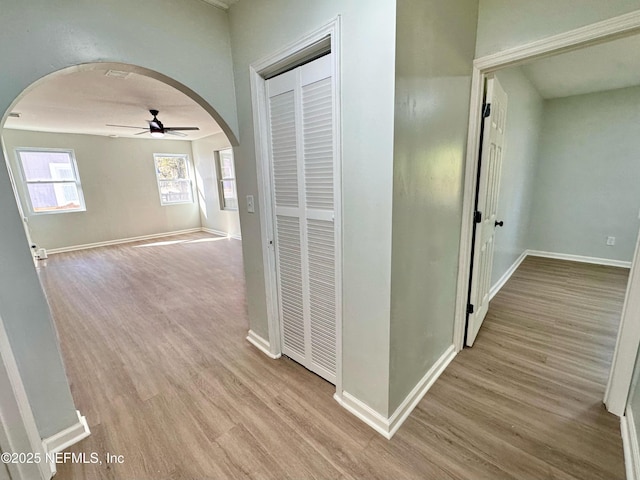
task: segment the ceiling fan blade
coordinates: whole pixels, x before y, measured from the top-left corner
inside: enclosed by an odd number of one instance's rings
[[[137,133],[133,134],[136,135],[141,135],[149,133],[149,132],[146,128],[144,131]]]
[[[168,131],[166,128],[165,130],[165,134],[170,135],[172,135],[182,137],[186,137],[187,135],[183,133],[176,131]]]
[[[200,130],[199,127],[165,127],[164,130],[167,131],[195,131]]]
[[[142,127],[130,126],[122,125],[106,124],[106,126],[113,127],[129,128],[133,128],[147,130],[147,127]]]

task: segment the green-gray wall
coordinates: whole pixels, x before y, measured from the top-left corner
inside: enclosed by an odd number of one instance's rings
[[[504,221],[504,227],[496,229],[491,285],[495,285],[529,246],[529,226],[533,199],[539,141],[542,122],[543,100],[519,67],[499,71],[497,75],[498,80],[508,96],[505,143],[499,196],[498,219]]]
[[[479,57],[528,43],[590,24],[640,9],[640,0],[480,0],[476,48],[476,56]]]
[[[231,147],[228,139],[222,132],[193,142],[192,147],[196,171],[197,188],[200,207],[200,220],[202,227],[226,233],[233,236],[240,236],[240,225],[238,211],[222,210],[220,204],[218,189],[218,181],[213,152]],[[241,205],[244,203],[239,199]]]
[[[170,140],[111,138],[102,136],[49,133],[5,129],[2,135],[29,227],[31,239],[37,246],[49,249],[60,248],[201,227],[198,202],[194,195],[194,203],[165,206],[160,204],[153,157],[154,153],[187,154],[190,160],[190,168],[193,175],[191,142]],[[75,154],[87,211],[59,214],[30,214],[15,151],[19,147],[73,149]]]
[[[395,0],[269,0],[243,0],[231,6],[230,18],[241,141],[236,151],[236,165],[240,198],[251,193],[258,202],[254,137],[249,76],[249,65],[305,36],[340,15],[342,23],[342,67],[343,245],[343,389],[385,416],[388,410],[388,371],[390,293],[392,176],[395,36]],[[264,338],[268,337],[259,213],[249,214],[241,208],[240,217],[243,235],[243,249],[251,329]]]
[[[453,344],[453,328],[462,204],[462,188],[469,106],[471,65],[474,55],[477,0],[398,0],[397,7],[395,115],[393,181],[393,231],[391,300],[390,413],[394,411],[448,347]]]
[[[0,60],[3,66],[0,84],[0,114],[4,115],[16,98],[28,87],[46,75],[73,65],[105,61],[138,65],[169,76],[193,90],[217,111],[237,135],[237,122],[227,14],[198,0],[185,0],[178,2],[171,0],[107,0],[100,2],[87,2],[32,0],[28,2],[3,2],[0,18]],[[35,270],[7,171],[1,167],[0,172],[0,311],[41,436],[47,437],[77,422],[77,417],[59,352],[57,339],[46,301]],[[0,164],[6,162],[2,153]]]
[[[632,260],[639,228],[640,192],[637,183],[640,176],[640,87],[629,88],[545,101],[537,175],[529,236],[530,249],[625,261]],[[616,236],[616,246],[606,246],[607,236]]]

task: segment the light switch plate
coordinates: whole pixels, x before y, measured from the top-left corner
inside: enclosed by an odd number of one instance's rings
[[[610,237],[607,237],[607,242],[605,243],[609,246],[611,246],[615,245],[616,238],[612,236],[608,236]]]
[[[255,213],[254,196],[252,195],[248,195],[246,196],[247,208],[247,212],[250,213]]]

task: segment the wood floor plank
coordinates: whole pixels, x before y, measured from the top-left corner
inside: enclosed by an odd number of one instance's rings
[[[38,270],[52,309],[74,400],[91,425],[92,435],[69,450],[76,452],[125,455],[124,464],[59,464],[59,480],[143,480],[284,479],[453,479],[457,480],[508,479],[616,480],[625,478],[618,418],[605,412],[602,402],[628,276],[625,269],[538,258],[527,258],[493,301],[473,348],[461,351],[390,442],[334,402],[334,387],[288,358],[271,360],[245,340],[248,324],[240,242],[198,233],[145,242],[53,255]]]

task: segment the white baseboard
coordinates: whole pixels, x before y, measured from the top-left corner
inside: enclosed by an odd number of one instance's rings
[[[246,338],[248,341],[268,356],[273,359],[277,359],[281,357],[281,354],[275,354],[271,352],[270,343],[262,337],[257,334],[250,329]]]
[[[435,382],[457,354],[455,347],[452,343],[447,349],[428,371],[391,416],[389,419],[390,436],[393,436]]]
[[[90,435],[90,430],[85,417],[81,415],[79,411],[76,411],[78,418],[78,422],[62,431],[47,438],[42,441],[45,454],[54,454],[60,452],[69,447],[77,443]],[[50,464],[51,471],[55,474],[56,470],[55,464]]]
[[[386,417],[374,410],[363,402],[347,392],[343,390],[341,398],[338,394],[334,394],[334,399],[344,408],[364,422],[386,438],[391,440],[391,435],[389,427],[389,421]]]
[[[617,260],[583,256],[568,254],[531,250],[525,250],[515,262],[491,288],[489,296],[489,300],[493,299],[510,278],[527,256],[531,256],[571,261],[607,266],[611,266],[625,268],[631,268],[632,262],[629,262]]]
[[[489,299],[490,301],[496,295],[507,282],[520,265],[528,255],[528,250],[522,251],[522,253],[511,266],[502,276],[490,290]]]
[[[628,407],[625,415],[620,418],[621,433],[624,452],[624,457],[627,480],[640,480],[640,450],[638,440],[638,433],[636,429],[632,409]]]
[[[531,250],[527,250],[527,255],[548,258],[572,261],[593,264],[626,268],[631,268],[632,262],[622,261],[618,260],[584,256],[560,253]]]
[[[94,243],[71,246],[51,249],[47,249],[47,254],[54,254],[89,249],[101,247],[148,240],[184,234],[200,232],[202,228],[192,228],[183,230],[162,233],[126,238]]]
[[[201,231],[215,235],[231,238],[238,240],[241,240],[241,235],[237,234],[230,234],[230,233],[214,229],[207,228],[202,226]]]
[[[342,396],[334,395],[334,397],[338,403],[386,438],[391,439],[413,410],[453,359],[457,353],[454,345],[451,345],[441,356],[417,384],[391,416],[387,418],[347,392],[342,392]]]

